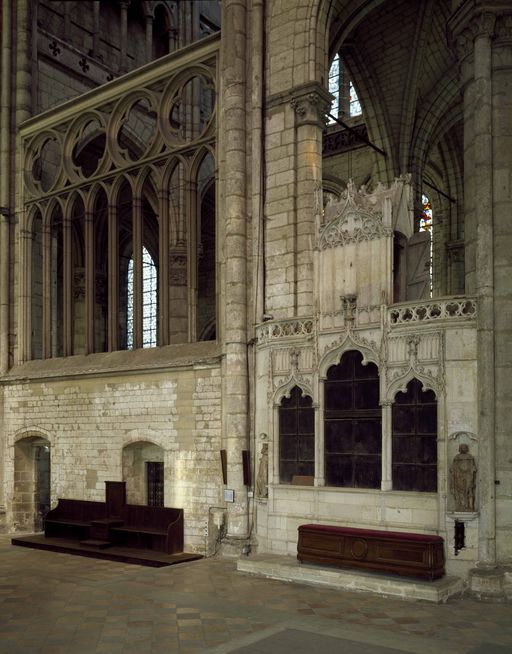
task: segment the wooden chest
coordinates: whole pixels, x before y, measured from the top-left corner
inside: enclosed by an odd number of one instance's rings
[[[298,552],[297,557],[299,561],[379,571],[424,578],[431,580],[438,579],[444,575],[444,546],[442,537],[433,535],[372,530],[312,524],[306,524],[298,527]]]

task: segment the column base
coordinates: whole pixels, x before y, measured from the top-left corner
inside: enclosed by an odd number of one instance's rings
[[[220,547],[220,555],[226,558],[239,558],[242,556],[248,556],[253,548],[250,537],[243,539],[237,538],[233,538],[228,535],[222,541]]]
[[[502,602],[506,600],[507,596],[505,590],[505,570],[497,565],[493,567],[479,567],[471,569],[468,576],[468,594],[475,599],[482,601]]]

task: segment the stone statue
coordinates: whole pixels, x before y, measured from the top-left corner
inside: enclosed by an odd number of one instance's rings
[[[454,457],[452,465],[450,469],[450,488],[455,501],[455,511],[468,512],[473,512],[475,508],[476,466],[474,457],[470,454],[468,445],[463,443],[459,445],[459,453]]]
[[[268,443],[262,443],[261,456],[259,463],[258,472],[256,482],[256,497],[264,498],[268,497]]]

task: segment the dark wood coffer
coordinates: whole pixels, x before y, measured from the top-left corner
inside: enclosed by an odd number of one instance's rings
[[[432,535],[351,528],[326,525],[306,524],[298,527],[298,561],[388,572],[408,576],[420,577],[433,580],[444,576],[444,546],[442,537]]]

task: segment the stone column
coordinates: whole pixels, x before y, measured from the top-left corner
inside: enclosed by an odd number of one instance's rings
[[[170,281],[169,272],[169,191],[165,188],[159,188],[158,193],[159,219],[159,260],[158,273],[159,277],[158,282],[159,293],[158,310],[158,345],[169,345],[169,318],[170,314],[169,303],[169,299],[170,295],[169,290]]]
[[[93,50],[93,54],[96,58],[100,54],[99,50],[100,34],[100,0],[94,0],[93,5],[93,32],[92,36],[93,42],[92,48]]]
[[[110,200],[108,207],[108,279],[107,283],[108,303],[108,352],[115,351],[119,348],[119,222],[117,206],[115,201]]]
[[[325,440],[324,423],[324,405],[323,381],[318,381],[321,391],[321,404],[314,405],[315,415],[315,473],[314,486],[325,486],[325,449],[324,444]]]
[[[145,15],[145,24],[146,46],[146,61],[149,62],[153,59],[153,16],[150,12]]]
[[[382,409],[382,462],[381,485],[381,490],[386,491],[392,490],[392,410],[393,402],[388,400],[380,402]]]
[[[133,340],[133,348],[136,349],[143,347],[143,262],[142,258],[143,254],[143,233],[142,202],[141,197],[133,197],[133,214],[132,218],[133,240]]]
[[[220,203],[224,226],[222,245],[224,307],[223,326],[223,447],[227,453],[228,488],[235,490],[234,503],[228,503],[228,540],[243,540],[249,535],[248,506],[247,490],[243,484],[242,450],[248,449],[248,428],[247,304],[246,293],[247,272],[246,261],[247,254],[246,159],[246,58],[247,44],[245,3],[234,0],[224,0],[223,5],[223,31],[221,47],[220,75],[221,79],[220,105],[221,121],[220,129],[221,173],[222,184]]]
[[[296,273],[294,315],[312,315],[315,310],[314,292],[313,247],[315,240],[315,216],[318,209],[317,204],[322,178],[322,131],[325,124],[325,115],[331,104],[332,97],[319,83],[311,82],[291,90],[291,104],[296,114],[296,186],[295,190],[296,204],[295,233]]]
[[[32,106],[32,45],[31,38],[32,20],[28,0],[20,0],[14,4],[16,13],[16,24],[15,103],[15,115],[14,120],[16,127],[31,116]],[[13,297],[13,303],[17,313],[12,315],[9,330],[18,334],[18,359],[20,363],[31,358],[30,296],[32,290],[30,284],[31,261],[29,255],[31,251],[31,234],[27,234],[25,229],[19,231],[21,247],[18,256],[17,267],[20,277],[19,290],[20,298]],[[15,180],[15,171],[21,171],[23,166],[23,156],[20,148],[12,147],[13,156],[10,165],[10,172],[5,168],[2,175],[9,179],[8,184],[13,184]],[[17,224],[22,225],[25,219],[21,193],[17,192],[14,199],[14,203],[18,217]],[[16,315],[21,324],[17,325],[14,321]],[[16,184],[17,189],[21,189],[21,184]]]
[[[128,70],[127,63],[127,42],[128,20],[127,14],[129,2],[125,0],[121,0],[119,4],[120,6],[120,60],[119,69],[122,74]]]
[[[450,19],[449,27],[460,59],[464,96],[464,141],[466,249],[466,291],[478,295],[477,351],[478,375],[478,417],[479,455],[477,488],[479,516],[479,568],[494,568],[497,562],[512,556],[512,498],[503,487],[501,498],[496,501],[496,489],[500,490],[500,476],[509,473],[512,450],[510,438],[510,414],[512,407],[509,390],[512,371],[512,328],[510,318],[510,297],[512,293],[512,229],[509,218],[512,195],[510,172],[512,165],[512,132],[510,128],[510,117],[512,109],[512,8],[508,2],[465,1]]]
[[[19,229],[19,261],[20,261],[18,282],[19,294],[18,327],[17,331],[18,335],[18,348],[17,359],[19,364],[31,359],[31,335],[32,331],[31,324],[31,274],[32,270],[31,259],[31,251],[32,231],[25,227]]]
[[[85,219],[85,317],[86,321],[85,326],[85,353],[88,354],[95,352],[95,325],[96,283],[96,269],[94,245],[94,215],[90,210],[86,210]]]
[[[2,173],[0,177],[0,374],[5,374],[9,367],[9,269],[11,197],[8,171],[11,163],[11,120],[12,78],[11,74],[12,62],[12,10],[11,3],[5,0],[2,4],[2,26],[1,35],[2,57],[1,63],[2,71],[1,79],[0,116],[0,165]]]
[[[42,236],[43,240],[43,319],[43,359],[52,357],[52,336],[51,331],[52,321],[51,298],[51,282],[52,278],[51,271],[51,214],[47,213],[43,221],[43,232]]]
[[[69,356],[73,354],[73,276],[72,242],[71,219],[69,215],[70,208],[68,207],[63,220],[63,288],[60,293],[63,293],[63,356]]]

